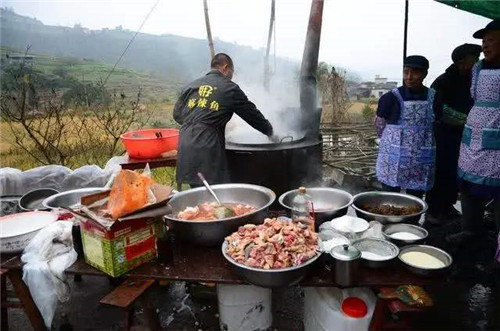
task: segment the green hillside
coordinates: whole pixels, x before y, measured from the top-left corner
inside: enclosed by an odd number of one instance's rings
[[[25,49],[27,45],[31,45],[31,51],[35,53],[46,54],[60,58],[67,57],[76,58],[80,60],[90,59],[105,63],[115,63],[135,33],[121,28],[93,30],[77,25],[72,28],[59,26],[49,26],[36,19],[19,15],[11,10],[0,8],[0,32],[1,36],[0,45],[20,50]],[[120,63],[121,67],[135,70],[161,78],[161,81],[185,84],[189,81],[206,73],[209,68],[209,53],[206,40],[169,35],[155,35],[139,33]],[[239,77],[243,77],[253,82],[257,82],[262,79],[264,53],[263,49],[256,50],[250,47],[215,40],[216,51],[229,53],[234,59]],[[276,62],[275,76],[284,79],[289,76],[292,80],[298,71],[298,63],[279,58]]]
[[[109,78],[106,86],[112,89],[116,89],[131,94],[136,94],[141,89],[143,96],[143,100],[150,102],[173,102],[182,84],[169,82],[145,72],[140,71],[117,66]],[[82,82],[95,82],[106,79],[106,78],[113,68],[113,64],[105,63],[90,59],[80,59],[72,57],[60,57],[37,53],[29,52],[34,58],[33,65],[35,69],[43,73],[48,77],[59,74],[71,76]],[[7,56],[25,55],[25,51],[14,49],[3,46],[0,49],[0,55],[3,62],[8,63]]]

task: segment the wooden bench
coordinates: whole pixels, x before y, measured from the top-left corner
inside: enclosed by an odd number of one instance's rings
[[[117,307],[123,310],[125,314],[125,330],[129,330],[132,324],[133,310],[133,304],[139,299],[141,300],[145,317],[148,324],[148,330],[160,330],[161,328],[160,324],[156,315],[156,312],[150,303],[148,298],[145,292],[155,283],[155,279],[145,278],[128,278],[111,292],[101,299],[99,303],[116,307]]]

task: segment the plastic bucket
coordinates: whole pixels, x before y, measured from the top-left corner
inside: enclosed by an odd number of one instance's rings
[[[242,331],[265,330],[269,329],[272,324],[272,290],[255,286],[247,285],[232,285],[218,284],[217,287],[219,313],[220,317],[220,329],[230,331],[237,330]]]

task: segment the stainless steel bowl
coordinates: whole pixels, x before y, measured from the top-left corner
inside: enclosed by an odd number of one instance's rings
[[[298,283],[307,275],[307,271],[316,260],[322,255],[319,251],[316,256],[300,265],[282,269],[271,269],[267,270],[258,268],[250,267],[236,262],[226,253],[228,244],[225,240],[222,246],[222,254],[234,267],[238,274],[248,282],[254,285],[269,288],[285,287],[294,285]]]
[[[81,197],[95,193],[102,192],[107,190],[107,188],[99,188],[95,187],[93,188],[85,188],[72,190],[59,193],[51,196],[47,198],[42,202],[43,206],[49,209],[55,209],[61,207],[68,207],[73,208],[77,207],[80,203]]]
[[[384,224],[387,223],[412,222],[417,223],[423,213],[425,213],[428,207],[425,201],[414,196],[400,193],[377,191],[370,192],[366,192],[355,195],[353,198],[352,206],[355,210],[357,216],[366,220],[371,221],[373,220],[378,221]],[[384,204],[389,204],[398,207],[406,207],[417,206],[422,209],[418,212],[413,214],[407,215],[396,216],[377,214],[366,211],[363,206],[366,205],[381,205]]]
[[[384,267],[388,265],[395,260],[399,253],[399,250],[397,246],[390,242],[382,239],[372,238],[364,238],[354,242],[352,245],[360,251],[362,252],[361,260],[365,266],[372,268],[377,268]],[[387,256],[387,259],[382,260],[378,260],[370,259],[364,256],[363,257],[363,252],[368,252],[384,256]]]
[[[452,257],[446,252],[438,248],[432,246],[424,245],[411,245],[400,248],[400,252],[398,257],[401,262],[413,273],[424,276],[432,276],[443,272],[447,270],[453,261]],[[446,265],[442,268],[435,269],[424,268],[414,265],[404,261],[401,257],[403,254],[408,252],[423,252],[428,254],[442,261]]]
[[[326,188],[307,188],[307,194],[311,196],[313,202],[315,214],[315,222],[316,230],[323,223],[337,217],[339,217],[347,214],[348,208],[352,201],[352,195],[345,191],[338,189],[324,187]],[[286,209],[288,216],[291,216],[292,210],[292,201],[298,192],[298,189],[286,192],[279,197],[279,203]]]
[[[211,186],[221,201],[228,203],[243,203],[251,205],[257,208],[257,211],[243,216],[226,218],[218,220],[202,221],[189,221],[176,218],[177,214],[189,206],[196,206],[204,202],[211,202],[215,200],[205,187],[197,188],[180,192],[174,195],[169,203],[173,213],[165,216],[169,224],[174,230],[177,235],[182,240],[188,241],[194,244],[204,246],[218,246],[224,241],[225,237],[238,229],[238,227],[247,224],[261,224],[267,216],[269,207],[274,201],[276,197],[275,193],[269,189],[261,186],[246,184],[220,184]]]
[[[399,246],[403,246],[404,245],[420,243],[424,242],[428,235],[428,231],[421,227],[410,224],[401,223],[397,224],[387,224],[383,226],[382,231],[385,238]],[[398,232],[406,232],[411,233],[421,238],[419,239],[398,239],[391,236],[393,234]]]

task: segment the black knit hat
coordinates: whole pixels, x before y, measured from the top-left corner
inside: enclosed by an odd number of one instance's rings
[[[429,62],[424,56],[416,55],[410,55],[412,56],[407,56],[404,60],[404,67],[429,70]]]
[[[464,44],[459,46],[454,49],[451,56],[452,57],[452,61],[455,62],[459,61],[463,59],[468,55],[471,55],[479,57],[479,56],[482,51],[482,47],[480,45],[474,44],[470,44],[466,43]]]

